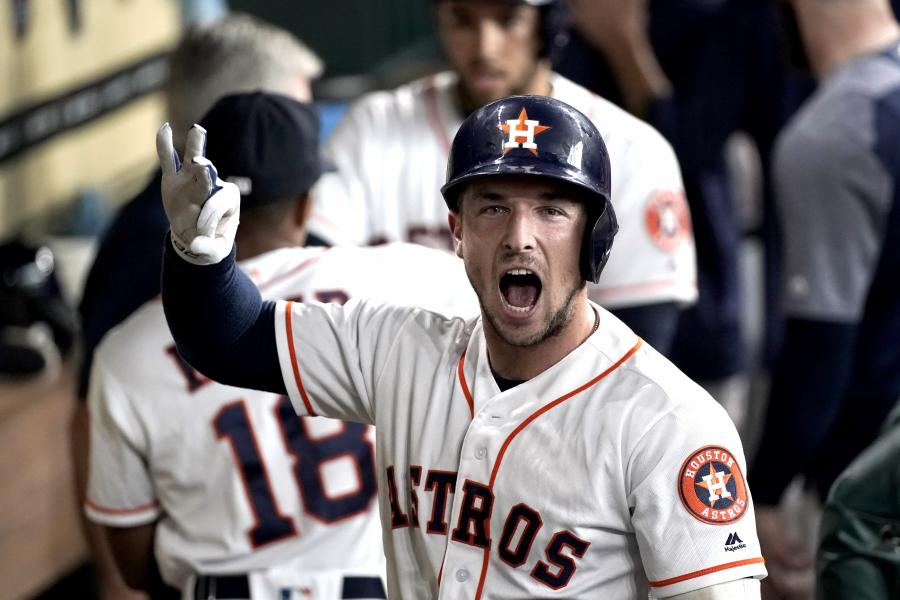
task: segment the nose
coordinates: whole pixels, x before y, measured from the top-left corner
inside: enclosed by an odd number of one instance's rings
[[[502,37],[503,33],[499,24],[491,19],[484,19],[478,22],[478,32],[477,47],[480,58],[494,58],[498,52],[498,50],[502,45]]]
[[[512,252],[518,253],[532,251],[535,247],[534,226],[530,214],[525,211],[514,211],[509,215],[504,232],[503,244],[505,248]]]

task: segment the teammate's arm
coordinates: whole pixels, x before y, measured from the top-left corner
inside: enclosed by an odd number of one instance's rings
[[[153,548],[156,523],[124,528],[104,526],[102,528],[111,549],[117,565],[128,586],[134,589],[149,591],[153,580],[158,579],[158,575],[154,576],[152,572],[157,571],[154,558]]]
[[[647,0],[607,1],[587,0],[569,0],[568,4],[573,24],[582,38],[602,54],[608,62],[622,94],[624,107],[635,116],[644,117],[662,100],[668,100],[672,93],[672,86],[660,65],[649,39],[647,22],[648,16]]]

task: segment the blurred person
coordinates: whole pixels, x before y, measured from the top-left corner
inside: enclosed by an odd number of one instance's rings
[[[354,104],[332,133],[325,147],[339,172],[324,176],[318,187],[309,231],[329,243],[375,244],[390,241],[409,241],[452,251],[454,245],[446,220],[446,207],[438,190],[443,181],[450,142],[466,115],[487,102],[512,94],[548,95],[566,102],[587,115],[601,132],[612,156],[612,198],[621,226],[616,250],[600,284],[589,284],[590,298],[609,308],[655,348],[667,353],[682,306],[696,299],[696,272],[693,237],[678,164],[670,145],[648,125],[551,70],[550,55],[558,45],[555,35],[562,12],[558,0],[432,0],[437,31],[451,69],[392,90],[370,93]],[[516,138],[535,143],[541,133],[531,128],[529,116],[523,112],[512,126]]]
[[[777,279],[777,235],[769,190],[768,163],[775,135],[811,87],[803,76],[788,68],[780,51],[778,19],[772,3],[748,0],[567,0],[573,28],[555,62],[558,71],[608,98],[655,126],[673,145],[682,169],[697,248],[699,297],[696,304],[683,313],[675,336],[671,358],[687,373],[707,387],[739,424],[747,417],[746,379],[753,356],[748,355],[750,332],[745,331],[742,321],[748,302],[741,275],[741,249],[745,227],[761,238],[764,249],[766,287],[764,361],[778,342]],[[759,153],[763,176],[761,222],[742,223],[740,206],[733,187],[737,179],[725,159],[729,138],[739,130],[750,134]]]
[[[810,65],[821,81],[815,94],[802,106],[778,138],[773,169],[776,200],[784,236],[783,309],[787,320],[783,347],[775,363],[769,403],[758,454],[749,473],[758,506],[758,527],[776,597],[805,598],[812,592],[812,555],[800,540],[792,539],[778,506],[789,483],[800,474],[822,502],[839,473],[872,441],[900,395],[900,224],[900,186],[900,29],[886,0],[793,0],[783,5],[796,24]]]
[[[817,597],[821,600],[888,600],[900,597],[900,495],[896,494],[900,486],[900,411],[895,409],[878,438],[841,473],[830,490],[824,508],[817,555]]]
[[[305,101],[311,100],[310,83],[322,70],[321,62],[308,48],[288,32],[248,15],[233,13],[216,20],[189,25],[170,56],[170,75],[165,89],[167,112],[173,127],[177,146],[181,147],[188,128],[203,116],[216,100],[227,93],[258,89],[274,91]],[[123,206],[104,235],[88,275],[79,308],[83,349],[77,384],[77,401],[71,423],[71,440],[79,505],[84,501],[87,480],[88,418],[85,402],[94,350],[106,333],[144,303],[159,294],[159,273],[162,261],[160,242],[168,226],[160,201],[160,174],[157,170],[142,192]],[[88,539],[92,548],[102,596],[113,598],[126,594],[125,588],[97,531],[90,523],[86,523]]]
[[[307,599],[384,598],[384,564],[374,468],[374,435],[371,427],[311,417],[298,418],[287,397],[220,385],[202,376],[178,355],[159,300],[149,302],[104,338],[95,355],[90,385],[91,447],[90,480],[85,508],[90,519],[104,526],[116,559],[131,586],[146,588],[157,562],[162,580],[189,598],[303,598]],[[319,154],[319,122],[314,108],[282,95],[257,92],[225,96],[199,122],[212,132],[205,151],[223,180],[235,182],[241,190],[241,227],[236,238],[237,258],[267,298],[300,298],[341,303],[357,295],[466,315],[478,312],[461,263],[445,253],[406,243],[373,248],[302,248],[309,209],[309,190],[324,168]]]

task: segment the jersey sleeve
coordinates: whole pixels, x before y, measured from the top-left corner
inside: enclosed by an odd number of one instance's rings
[[[656,131],[648,130],[622,146],[612,159],[619,163],[612,168],[612,199],[620,229],[614,240],[609,262],[601,275],[599,284],[589,287],[590,298],[606,308],[619,308],[673,301],[685,305],[696,302],[697,294],[695,248],[689,210],[685,197],[679,165],[671,147]],[[618,143],[611,151],[618,150]]]
[[[708,402],[684,403],[669,411],[645,432],[636,444],[626,465],[628,501],[633,511],[632,522],[645,571],[654,597],[663,598],[725,582],[750,577],[761,578],[767,575],[757,538],[755,520],[749,492],[744,476],[746,465],[739,436],[724,410],[710,398]]]
[[[883,232],[879,226],[889,206],[875,200],[891,196],[882,192],[892,184],[871,153],[859,147],[861,143],[848,136],[839,140],[823,139],[805,131],[792,130],[779,142],[775,159],[775,186],[784,242],[784,308],[787,315],[797,318],[849,322],[855,322],[862,314],[868,289],[877,265]]]
[[[375,407],[373,396],[377,382],[406,319],[418,309],[353,299],[343,305],[278,301],[275,312],[276,341],[284,383],[297,414],[313,416],[322,416],[363,423],[374,424]]]
[[[126,393],[104,361],[99,353],[95,358],[90,380],[88,407],[90,415],[90,452],[89,477],[85,511],[89,519],[100,524],[116,527],[131,527],[151,523],[161,516],[146,458],[146,440],[143,429]]]

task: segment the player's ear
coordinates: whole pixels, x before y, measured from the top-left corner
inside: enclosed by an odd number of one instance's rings
[[[461,213],[450,211],[448,214],[448,224],[453,240],[456,255],[460,258],[464,258],[462,244],[462,224]]]

